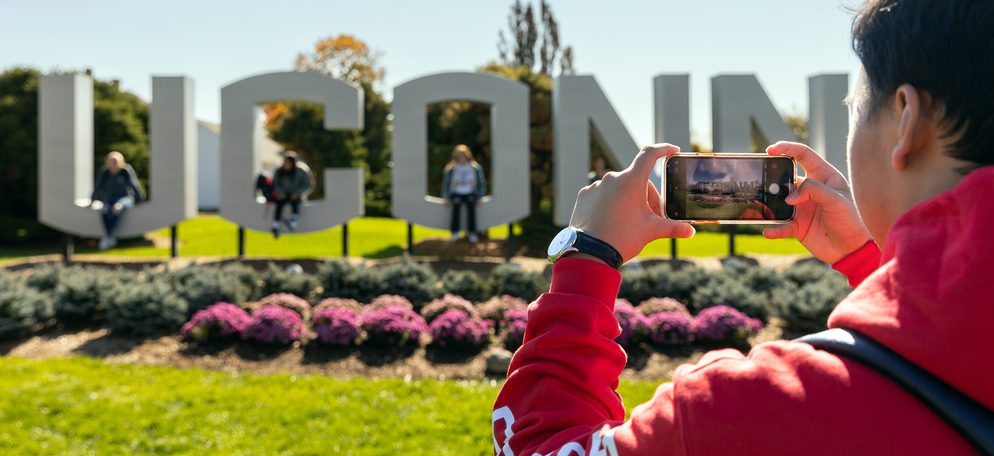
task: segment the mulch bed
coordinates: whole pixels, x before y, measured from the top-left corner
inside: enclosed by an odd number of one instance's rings
[[[193,346],[182,342],[178,336],[143,339],[113,335],[106,329],[52,330],[23,340],[0,342],[0,355],[37,359],[71,356],[87,356],[101,359],[106,362],[208,369],[232,373],[285,374],[310,374],[344,378],[465,379],[480,380],[502,378],[485,375],[486,353],[468,354],[452,354],[435,350],[431,347],[420,347],[401,352],[361,348],[348,350],[323,347],[316,344],[275,348],[267,348],[245,342],[235,342],[221,345]],[[629,350],[629,363],[621,378],[637,380],[664,380],[669,378],[676,367],[682,364],[695,362],[703,354],[702,350],[673,350],[665,353],[649,349]],[[782,337],[781,323],[774,321],[752,340],[753,344]]]

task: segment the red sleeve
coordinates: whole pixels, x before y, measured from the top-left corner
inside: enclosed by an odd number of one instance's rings
[[[881,256],[881,251],[873,240],[869,241],[860,248],[832,265],[833,269],[845,275],[848,279],[850,285],[855,288],[861,283],[880,266]]]
[[[591,260],[564,258],[555,265],[550,291],[529,306],[529,320],[522,347],[516,352],[510,366],[508,378],[496,400],[493,414],[494,450],[496,455],[573,454],[617,456],[655,451],[671,445],[660,446],[660,441],[669,441],[674,449],[682,447],[682,438],[673,422],[675,414],[671,384],[662,385],[652,401],[636,409],[630,422],[623,423],[625,412],[621,398],[616,392],[620,375],[627,361],[625,352],[614,340],[621,332],[612,310],[620,283],[620,273],[609,266]],[[650,440],[655,442],[651,449],[643,445]]]

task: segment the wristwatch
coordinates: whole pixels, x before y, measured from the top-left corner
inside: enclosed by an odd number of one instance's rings
[[[550,263],[554,263],[567,253],[578,252],[593,256],[603,261],[616,269],[620,269],[623,263],[623,259],[619,252],[609,244],[574,227],[566,227],[558,233],[548,247],[548,259]]]

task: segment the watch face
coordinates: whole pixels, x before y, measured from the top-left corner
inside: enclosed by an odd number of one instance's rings
[[[548,248],[548,255],[550,258],[557,257],[573,246],[576,240],[577,235],[573,228],[567,227],[558,233],[557,235],[550,244]]]

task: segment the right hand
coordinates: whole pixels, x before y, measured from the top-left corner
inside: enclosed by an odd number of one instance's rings
[[[799,143],[781,141],[767,148],[768,155],[793,157],[806,173],[806,178],[799,178],[797,189],[786,198],[786,202],[795,207],[795,218],[788,224],[764,230],[764,236],[770,239],[793,237],[799,240],[815,257],[831,265],[857,250],[872,238],[861,220],[852,197],[850,186],[841,173],[809,147]]]

